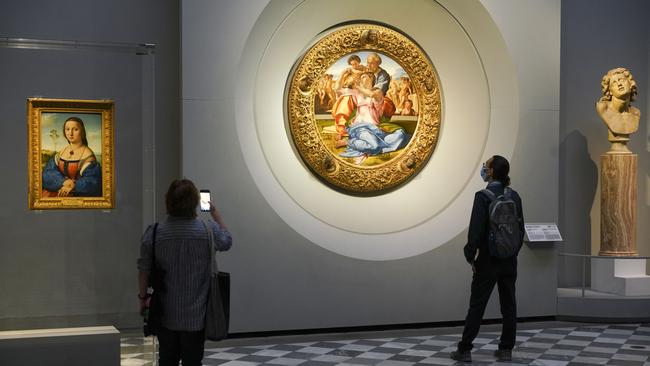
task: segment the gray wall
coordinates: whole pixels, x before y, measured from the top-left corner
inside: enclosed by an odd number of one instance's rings
[[[640,255],[650,256],[650,229],[647,224],[650,217],[648,176],[650,164],[648,132],[649,110],[648,72],[649,32],[647,19],[650,14],[650,3],[642,0],[617,1],[612,0],[575,0],[562,2],[561,106],[560,123],[560,227],[565,239],[563,251],[582,254],[597,254],[599,247],[599,207],[600,195],[598,187],[600,155],[609,150],[606,127],[595,111],[594,103],[600,98],[600,80],[607,71],[615,67],[625,67],[630,69],[636,81],[639,93],[634,105],[641,110],[642,116],[638,132],[633,135],[629,144],[630,149],[639,155],[638,167],[637,244]],[[573,258],[564,258],[560,260],[559,274],[561,287],[578,286],[581,276],[579,261]],[[620,16],[621,24],[612,24],[612,19]]]
[[[143,179],[143,143],[150,131],[143,131],[143,118],[151,114],[147,100],[150,96],[143,83],[150,86],[150,58],[143,64],[143,56],[89,51],[53,51],[0,49],[0,109],[4,112],[0,130],[0,166],[3,172],[0,206],[0,314],[0,329],[110,324],[131,327],[138,326],[135,264],[139,251],[139,241],[143,226],[143,213],[152,208],[143,206],[143,188],[147,183]],[[157,192],[164,192],[169,181],[179,175],[179,35],[178,1],[63,1],[3,1],[0,5],[0,37],[71,40],[101,42],[156,43],[155,71],[157,170]],[[88,99],[110,98],[116,101],[115,147],[116,209],[107,211],[91,210],[30,211],[27,207],[27,147],[26,98],[31,96]],[[165,208],[159,193],[158,212]]]
[[[261,194],[246,166],[235,128],[235,95],[224,92],[237,90],[236,74],[247,36],[268,1],[237,3],[226,1],[184,1],[182,30],[183,56],[183,174],[210,188],[234,237],[233,249],[220,257],[221,266],[232,273],[232,331],[243,332],[464,320],[468,302],[471,273],[461,254],[467,236],[465,231],[440,247],[423,254],[405,259],[386,261],[366,261],[342,256],[324,249],[301,236],[282,220]],[[555,1],[483,1],[503,35],[519,77],[520,125],[512,165],[512,181],[524,198],[526,216],[529,222],[558,222],[559,38],[559,3]],[[520,256],[518,315],[522,317],[555,315],[556,273],[556,247],[552,246],[525,247]],[[486,318],[499,318],[498,306],[493,300],[486,314]]]
[[[125,163],[133,159],[140,161],[142,135],[136,116],[141,93],[130,89],[143,74],[131,57],[113,55],[110,62],[94,53],[83,62],[55,52],[42,59],[32,51],[2,50],[0,101],[4,118],[0,127],[3,179],[0,207],[0,292],[7,295],[0,297],[0,329],[105,323],[135,325],[135,261],[142,222],[142,183],[138,163]],[[186,85],[183,93],[185,145],[182,152],[203,165],[184,168],[184,173],[196,179],[208,179],[235,238],[235,246],[222,260],[223,267],[233,273],[233,331],[248,331],[461,320],[467,303],[469,274],[460,254],[465,232],[438,249],[415,257],[381,263],[352,259],[327,251],[301,237],[283,222],[258,191],[246,167],[237,142],[235,127],[219,118],[231,105],[229,100],[214,99],[209,90],[216,84],[234,87],[237,65],[247,34],[267,2],[188,1],[183,4],[186,20],[183,30]],[[524,196],[528,221],[558,221],[565,239],[561,251],[588,253],[592,248],[592,206],[597,194],[598,156],[607,149],[606,134],[592,107],[599,96],[599,80],[605,71],[619,65],[630,67],[641,90],[636,104],[643,113],[641,128],[629,146],[639,155],[639,250],[648,256],[648,191],[648,28],[649,5],[644,1],[562,1],[561,109],[551,102],[536,110],[522,106],[522,124],[513,161],[513,180]],[[27,194],[25,98],[34,95],[117,99],[119,112],[129,116],[128,124],[116,129],[117,209],[110,212],[86,211],[32,212],[27,209]],[[134,1],[89,2],[69,1],[0,2],[0,36],[97,41],[156,43],[157,189],[160,197],[170,179],[179,175],[179,46],[178,2]],[[520,259],[520,316],[554,315],[555,248],[525,248]],[[513,16],[504,9],[510,7],[515,14],[530,14],[530,7],[546,2],[498,1],[483,1],[499,25],[518,68],[526,71],[529,57],[544,57],[531,51],[531,42],[553,42],[555,32],[538,32],[536,37],[525,37],[528,19],[524,16]],[[529,101],[543,78],[530,79],[520,70],[520,98]],[[575,264],[559,262],[561,285],[576,284]],[[56,84],[59,70],[85,75],[66,86]],[[207,58],[211,67],[189,72],[196,62]],[[612,32],[612,9],[616,9],[621,24]],[[100,70],[111,70],[95,82],[89,78]],[[487,317],[499,316],[493,302]],[[158,200],[159,217],[163,202]]]

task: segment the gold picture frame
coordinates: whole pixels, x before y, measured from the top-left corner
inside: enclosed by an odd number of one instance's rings
[[[87,100],[28,98],[27,103],[29,186],[28,194],[29,208],[34,210],[57,209],[114,209],[114,147],[113,136],[114,114],[114,102],[110,100]]]
[[[435,68],[425,52],[410,38],[397,30],[377,24],[356,23],[333,29],[320,36],[296,63],[290,75],[285,94],[287,124],[295,149],[307,167],[326,184],[347,194],[367,196],[379,195],[399,187],[417,174],[424,166],[433,152],[439,137],[442,110],[440,84]]]

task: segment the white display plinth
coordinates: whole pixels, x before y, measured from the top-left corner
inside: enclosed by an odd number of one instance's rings
[[[592,258],[591,263],[591,289],[598,291],[612,293],[623,296],[639,296],[650,295],[650,277],[646,273],[646,259],[621,259],[599,258]]]

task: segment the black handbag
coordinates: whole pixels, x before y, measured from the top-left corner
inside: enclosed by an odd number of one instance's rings
[[[210,284],[205,322],[205,338],[212,341],[217,341],[225,339],[228,334],[230,307],[229,308],[230,292],[230,273],[218,271],[215,256],[215,246],[212,231],[208,224],[204,222],[209,236],[211,269],[210,274]]]
[[[156,266],[155,251],[156,234],[158,223],[156,223],[153,228],[152,243],[152,265],[149,277],[147,292],[149,296],[147,304],[145,307],[143,317],[143,332],[145,337],[152,335],[157,335],[162,326],[162,316],[163,312],[162,295],[165,291],[164,286],[164,272]]]

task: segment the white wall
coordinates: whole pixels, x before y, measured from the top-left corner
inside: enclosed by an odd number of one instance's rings
[[[328,240],[327,222],[318,237],[307,231],[309,213],[281,202],[287,192],[277,179],[260,179],[273,168],[252,158],[263,147],[242,144],[242,126],[257,126],[262,117],[254,113],[256,100],[245,100],[242,96],[255,94],[256,61],[263,58],[276,33],[295,13],[311,5],[310,1],[205,1],[182,1],[182,150],[183,174],[213,192],[213,198],[221,209],[235,240],[232,250],[220,258],[221,267],[232,273],[232,331],[238,332],[431,322],[463,319],[467,308],[471,273],[461,254],[471,202],[459,197],[454,202],[459,208],[452,218],[461,223],[458,231],[441,234],[425,230],[414,240],[437,242],[440,236],[449,237],[430,250],[400,259],[372,261],[342,255],[323,248],[321,241]],[[477,50],[477,57],[484,67],[485,77],[476,84],[486,84],[491,102],[489,112],[483,117],[490,128],[485,156],[499,153],[511,156],[513,185],[523,196],[526,219],[530,222],[558,221],[558,166],[560,1],[442,1],[427,6],[444,8],[462,27]],[[556,252],[554,247],[533,248],[525,247],[520,256],[519,279],[519,317],[555,315]],[[383,22],[405,23],[396,13],[376,15],[380,12],[367,12]],[[496,29],[503,40],[492,44],[485,39]],[[498,318],[498,308],[492,302],[485,317]],[[472,177],[466,185],[469,194],[479,186]],[[478,166],[462,167],[477,177]],[[305,228],[291,221],[305,216]],[[388,8],[390,4],[375,1],[373,7]],[[505,70],[500,60],[511,62],[511,71]],[[313,22],[332,16],[333,9]],[[277,73],[288,75],[289,69],[278,68]],[[259,29],[270,29],[269,33],[260,35]],[[455,156],[435,156],[442,161]],[[510,83],[499,80],[499,71]],[[471,108],[472,99],[461,101]],[[398,233],[394,246],[401,246]],[[502,96],[511,94],[515,97],[501,100]],[[501,153],[499,145],[510,151]],[[445,175],[441,174],[439,182],[445,182]],[[280,115],[278,126],[285,125]],[[349,16],[341,12],[341,21]],[[476,165],[484,157],[476,156]],[[457,97],[449,103],[460,103]]]

